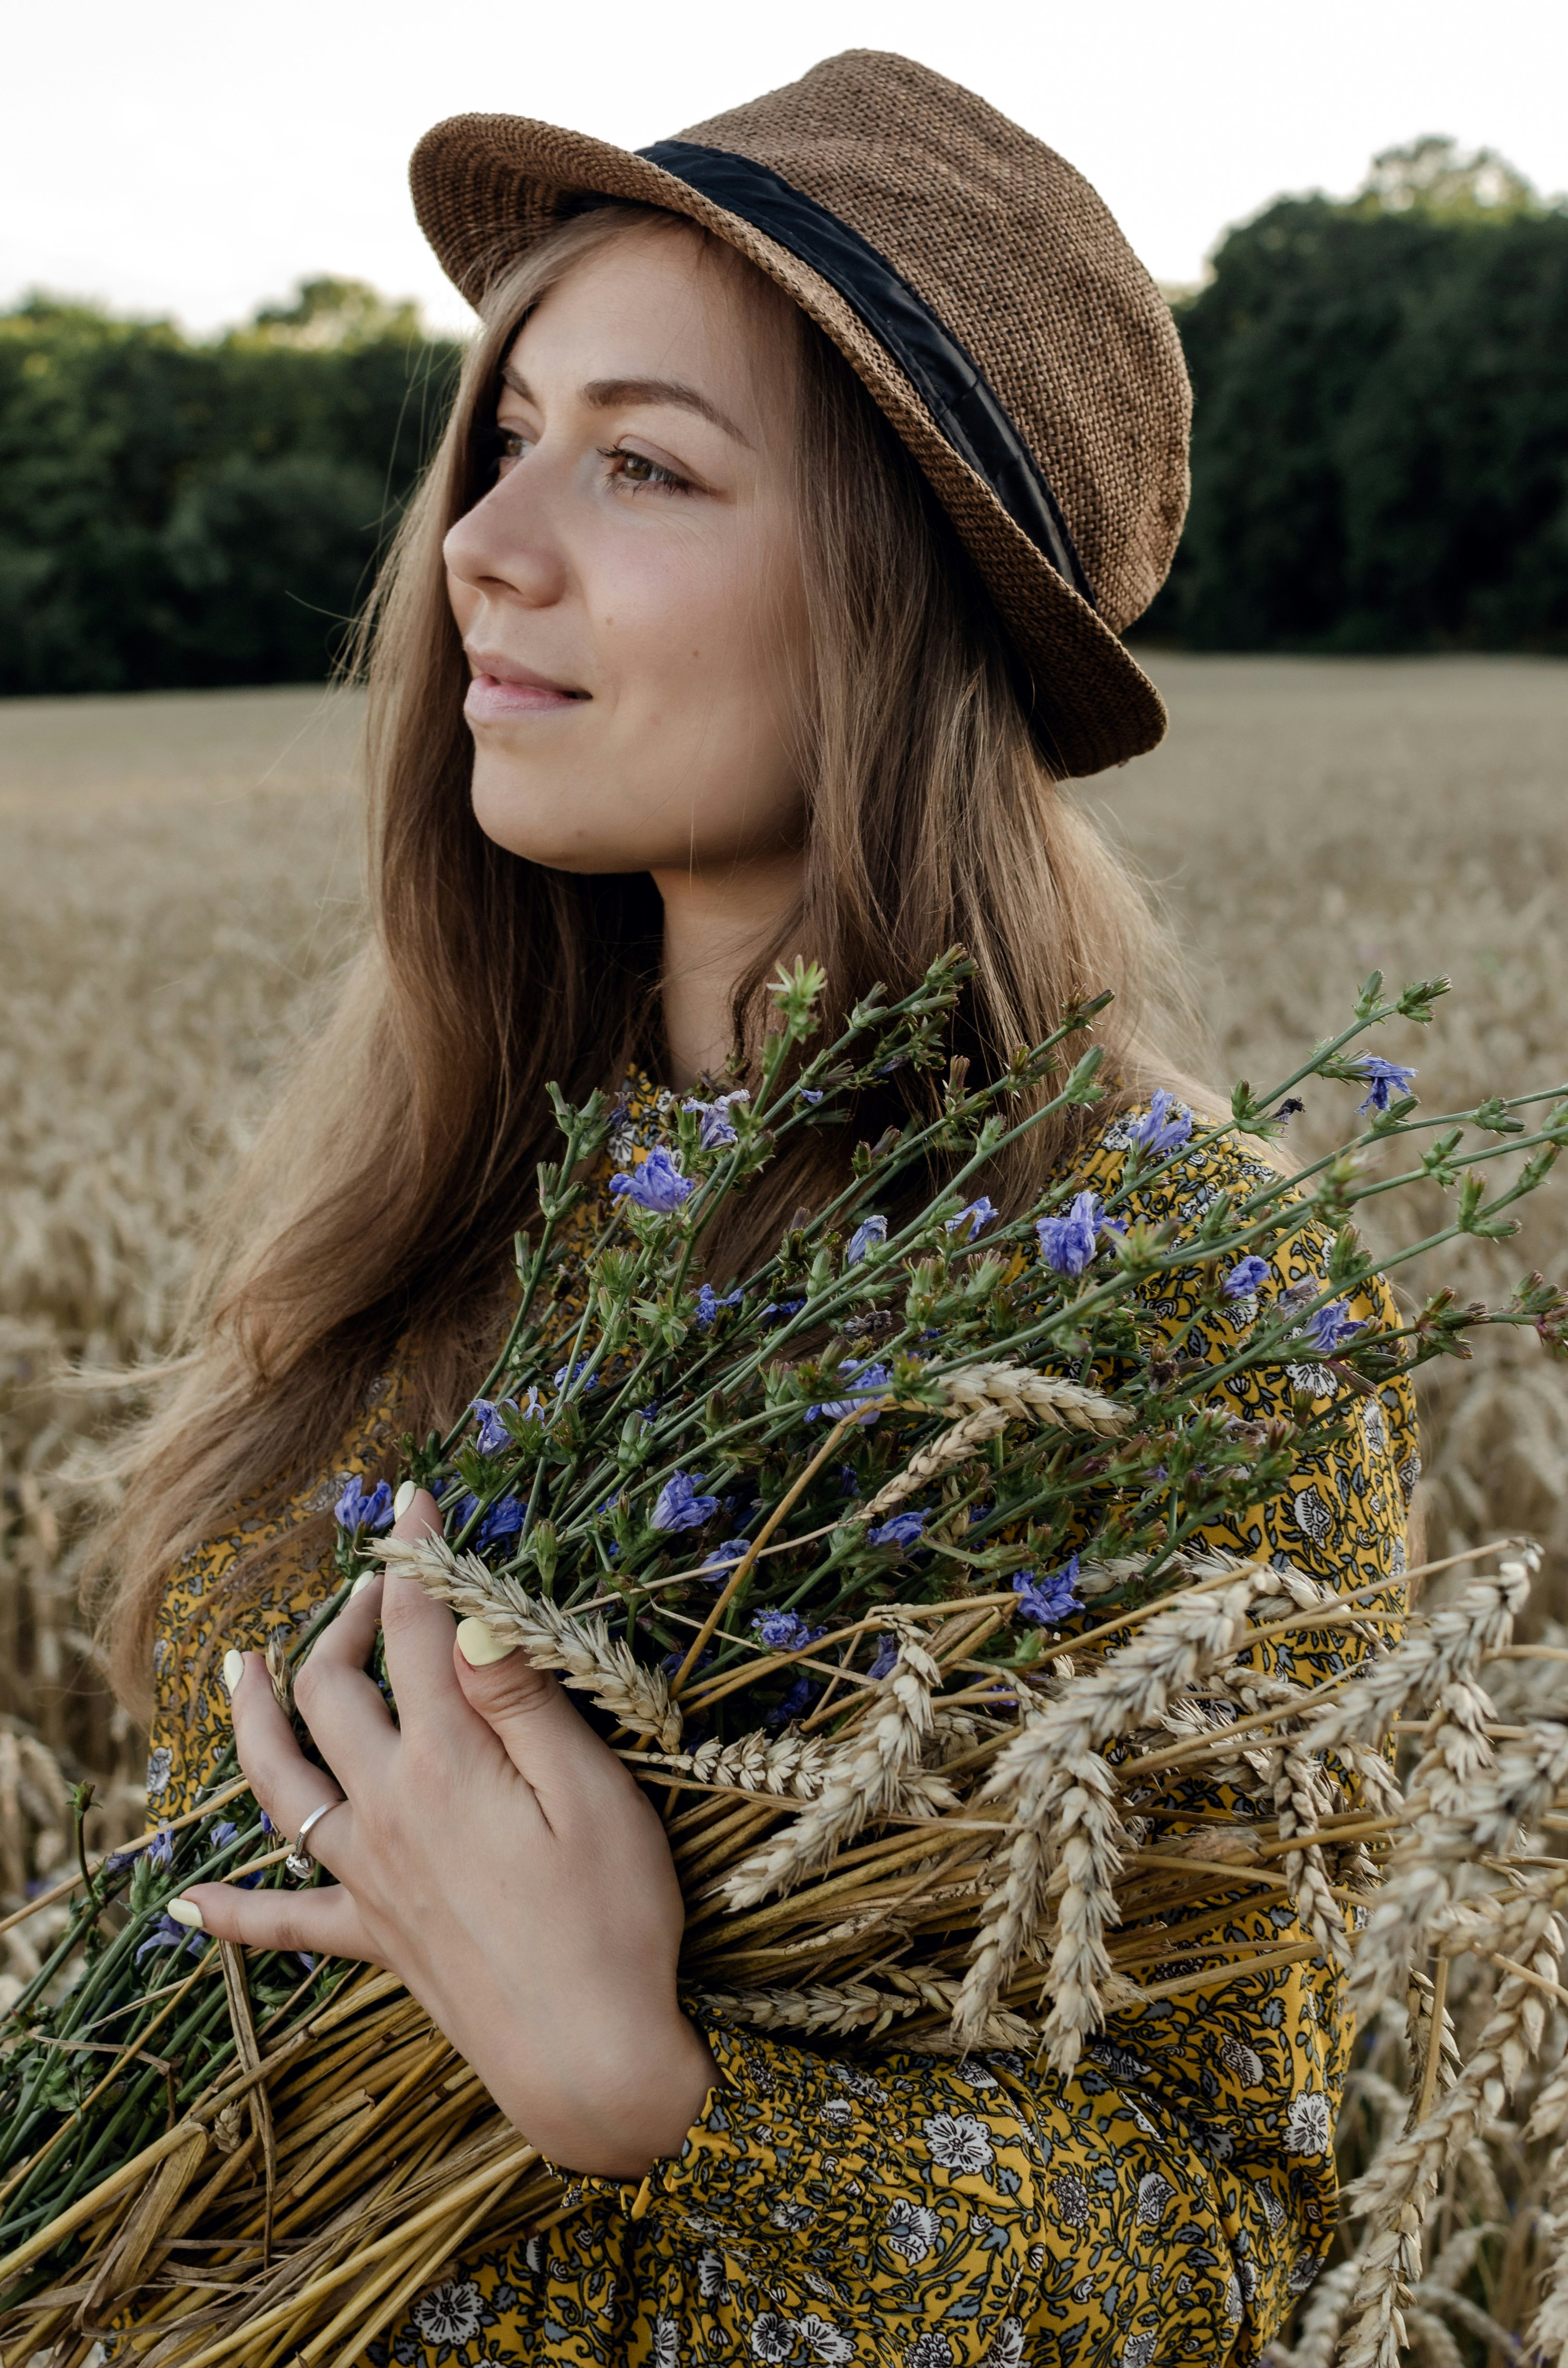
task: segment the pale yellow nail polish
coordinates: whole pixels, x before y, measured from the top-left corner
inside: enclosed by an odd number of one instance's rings
[[[393,1509],[394,1519],[400,1518],[409,1510],[418,1491],[416,1483],[406,1479],[398,1488],[393,1499]]]
[[[495,1663],[506,1657],[517,1648],[516,1641],[502,1639],[484,1620],[468,1616],[458,1624],[457,1636],[460,1650],[471,1666],[483,1667]]]
[[[357,1597],[381,1574],[368,1570],[359,1574],[353,1583],[350,1592],[350,1599]]]
[[[225,1653],[222,1667],[222,1675],[225,1687],[232,1697],[244,1673],[244,1656],[238,1650],[231,1649]]]
[[[188,1898],[177,1897],[168,1903],[168,1913],[175,1921],[189,1929],[199,1930],[205,1930],[200,1907]]]

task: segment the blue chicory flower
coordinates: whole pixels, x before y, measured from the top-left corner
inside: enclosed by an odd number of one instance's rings
[[[1038,1580],[1032,1569],[1022,1569],[1013,1575],[1012,1588],[1019,1598],[1019,1616],[1026,1621],[1043,1625],[1055,1625],[1083,1606],[1076,1587],[1080,1565],[1078,1556],[1074,1553],[1062,1569]]]
[[[676,1471],[659,1491],[651,1518],[653,1528],[668,1531],[683,1531],[703,1525],[718,1508],[718,1497],[699,1495],[705,1475]]]
[[[168,1828],[161,1828],[144,1852],[146,1862],[151,1866],[165,1870],[172,1866],[174,1849],[173,1835]]]
[[[695,1320],[700,1327],[707,1328],[712,1325],[721,1311],[740,1304],[744,1292],[739,1288],[725,1295],[718,1295],[710,1282],[703,1282],[698,1292]]]
[[[628,1198],[638,1206],[656,1213],[670,1213],[676,1210],[695,1188],[692,1180],[683,1176],[666,1147],[656,1144],[631,1173],[617,1173],[609,1178],[612,1196]]]
[[[519,1531],[523,1525],[526,1509],[521,1500],[512,1494],[496,1500],[486,1511],[471,1543],[483,1547]],[[478,1509],[479,1501],[475,1495],[465,1493],[454,1506],[442,1508],[444,1516],[460,1531],[465,1527]]]
[[[714,1548],[701,1566],[699,1576],[707,1577],[710,1574],[714,1584],[725,1577],[748,1549],[751,1542],[744,1538],[734,1538],[724,1542]]]
[[[878,1652],[868,1673],[871,1680],[878,1680],[889,1675],[898,1660],[899,1641],[896,1635],[882,1634],[878,1636]]]
[[[1306,1329],[1319,1355],[1333,1356],[1344,1341],[1365,1327],[1362,1323],[1349,1317],[1346,1301],[1339,1300],[1331,1303],[1317,1311],[1310,1320]]]
[[[314,1972],[316,1960],[313,1953],[303,1952],[295,1952],[298,1960],[307,1972]]]
[[[736,1143],[736,1131],[729,1116],[730,1104],[749,1100],[749,1091],[740,1088],[707,1102],[693,1098],[681,1105],[683,1111],[700,1113],[699,1148],[706,1150],[726,1147]]]
[[[1147,1156],[1157,1156],[1180,1147],[1190,1135],[1193,1122],[1189,1112],[1162,1087],[1153,1093],[1150,1110],[1134,1121],[1130,1130],[1130,1141]]]
[[[846,1387],[842,1397],[812,1405],[807,1408],[803,1418],[807,1423],[824,1417],[835,1421],[855,1416],[866,1399],[876,1397],[888,1390],[891,1381],[890,1368],[882,1364],[848,1360],[840,1361],[837,1372]],[[881,1409],[872,1405],[858,1414],[862,1426],[873,1425],[880,1417]]]
[[[803,1649],[825,1631],[809,1627],[796,1611],[783,1610],[769,1610],[757,1612],[752,1620],[752,1632],[768,1649],[788,1651]]]
[[[362,1527],[380,1532],[391,1528],[393,1519],[392,1490],[385,1480],[379,1481],[369,1494],[362,1491],[357,1480],[350,1476],[334,1508],[335,1519],[345,1531],[352,1532]]]
[[[872,1545],[889,1544],[905,1548],[920,1542],[926,1521],[930,1518],[928,1510],[896,1512],[887,1521],[868,1531],[868,1543]]]
[[[888,1235],[888,1219],[883,1215],[873,1213],[865,1218],[852,1234],[846,1254],[845,1265],[851,1266],[860,1262],[869,1248],[882,1245]]]
[[[950,1234],[961,1227],[968,1226],[963,1238],[971,1242],[999,1213],[988,1196],[981,1196],[947,1221],[944,1229]]]
[[[260,1824],[264,1836],[270,1838],[275,1836],[278,1830],[266,1811],[262,1810],[260,1814]]]
[[[1387,1111],[1393,1094],[1403,1096],[1408,1092],[1411,1080],[1417,1072],[1415,1067],[1392,1063],[1374,1055],[1365,1055],[1350,1064],[1369,1085],[1368,1096],[1358,1107],[1358,1114]]]
[[[803,1675],[797,1679],[778,1702],[765,1713],[765,1724],[771,1727],[781,1726],[800,1717],[811,1708],[821,1691],[821,1686]]]
[[[1075,1194],[1066,1215],[1040,1218],[1035,1224],[1042,1259],[1053,1271],[1070,1279],[1081,1276],[1096,1254],[1099,1237],[1105,1223],[1099,1197],[1088,1190]]]
[[[1221,1288],[1224,1297],[1236,1300],[1252,1297],[1267,1279],[1270,1270],[1267,1261],[1257,1256],[1249,1254],[1242,1258],[1224,1279]]]
[[[800,1099],[809,1106],[813,1107],[821,1103],[824,1098],[824,1090],[802,1086],[798,1088]]]
[[[157,1924],[135,1952],[135,1961],[138,1966],[148,1953],[158,1949],[185,1947],[193,1952],[199,1951],[203,1943],[204,1934],[180,1925],[166,1912],[161,1916]]]
[[[769,1303],[761,1311],[761,1319],[774,1318],[781,1322],[799,1313],[805,1304],[802,1298],[776,1303]]]
[[[511,1438],[500,1415],[503,1406],[515,1415],[518,1410],[515,1400],[491,1401],[477,1397],[470,1410],[480,1419],[475,1442],[482,1453],[492,1455],[504,1451],[511,1442]]]
[[[226,1847],[237,1838],[240,1828],[233,1823],[224,1819],[213,1826],[208,1838],[212,1850],[221,1850]]]
[[[586,1372],[590,1373],[584,1389],[590,1389],[597,1385],[598,1375],[589,1372],[590,1360],[582,1360],[574,1363],[564,1364],[553,1374],[553,1386],[559,1391],[577,1382]]]

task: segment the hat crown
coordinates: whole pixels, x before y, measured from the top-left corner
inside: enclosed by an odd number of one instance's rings
[[[740,154],[771,170],[847,224],[887,259],[975,360],[1039,461],[1064,516],[1105,622],[1119,633],[1144,609],[1167,574],[1187,507],[1190,395],[1178,336],[1168,307],[1095,189],[1067,161],[978,96],[916,62],[894,53],[854,49],[821,62],[799,80],[685,130],[680,140]]]

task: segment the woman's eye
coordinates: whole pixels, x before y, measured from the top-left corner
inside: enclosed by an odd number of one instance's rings
[[[634,489],[652,487],[678,492],[689,491],[689,482],[642,454],[616,448],[601,449],[601,455],[612,467],[612,476]]]
[[[497,428],[494,435],[494,449],[498,470],[504,472],[510,464],[524,456],[528,447],[528,440],[520,430]]]

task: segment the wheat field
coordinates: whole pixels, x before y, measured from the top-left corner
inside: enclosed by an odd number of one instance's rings
[[[105,1694],[75,1600],[87,1495],[82,1460],[121,1401],[62,1387],[64,1370],[134,1363],[166,1342],[203,1209],[256,1125],[276,1071],[320,1008],[359,923],[355,697],[287,689],[0,703],[0,1892],[7,1907],[71,1847],[60,1768],[99,1785],[88,1836],[105,1845],[141,1825],[140,1740]],[[1294,661],[1153,655],[1147,660],[1173,711],[1171,737],[1155,755],[1075,791],[1148,878],[1188,951],[1217,1076],[1274,1082],[1308,1042],[1341,1022],[1364,974],[1453,977],[1436,1026],[1379,1048],[1420,1068],[1415,1088],[1430,1109],[1568,1078],[1568,945],[1559,921],[1568,853],[1568,665],[1529,660]],[[1432,1552],[1523,1530],[1549,1549],[1532,1623],[1568,1644],[1568,1365],[1549,1365],[1532,1334],[1485,1338],[1472,1363],[1429,1368],[1423,1409]],[[1470,2155],[1444,2194],[1411,2345],[1434,2368],[1508,2356],[1503,2334],[1524,2325],[1540,2252],[1540,2162],[1506,2124]],[[1536,1196],[1521,1237],[1444,1268],[1463,1296],[1499,1293],[1529,1267],[1568,1272],[1568,1178]],[[1354,2163],[1402,2110],[1403,2038],[1392,2026],[1369,2035],[1342,2137]],[[1301,1150],[1338,1139],[1355,1096],[1319,1085],[1299,1126]],[[1327,2362],[1309,2311],[1292,2359]],[[1481,1981],[1457,2003],[1461,2032],[1486,2006]]]

